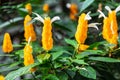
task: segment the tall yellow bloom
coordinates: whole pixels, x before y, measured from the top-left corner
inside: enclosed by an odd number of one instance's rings
[[[14,50],[13,49],[13,48],[11,40],[9,33],[5,33],[3,43],[2,49],[4,51],[2,52],[9,53]]]
[[[30,36],[31,37],[31,41],[35,41],[36,39],[36,34],[34,30],[33,24],[29,22],[33,19],[28,15],[25,17],[24,24],[24,36],[27,42]]]
[[[27,66],[34,63],[34,59],[32,54],[33,50],[31,45],[30,47],[30,43],[29,45],[30,41],[31,37],[30,37],[28,43],[29,44],[26,44],[25,48],[24,46],[24,65]],[[31,71],[34,72],[35,70],[36,69],[32,68]]]
[[[111,11],[110,13],[109,11],[109,16],[108,16],[110,20],[111,26],[110,25],[112,32],[112,36],[110,42],[110,43],[115,44],[119,43],[118,42],[118,26],[116,16],[116,12],[115,11]]]
[[[49,5],[48,4],[44,4],[43,7],[43,11],[45,12],[49,12]]]
[[[67,7],[70,8],[70,19],[75,20],[77,19],[77,16],[76,16],[78,12],[78,8],[76,4],[74,3],[69,4],[68,2]]]
[[[42,43],[43,49],[45,49],[47,51],[52,49],[53,48],[53,44],[52,33],[52,22],[57,21],[55,20],[59,20],[61,19],[57,16],[56,16],[51,19],[49,18],[51,17],[45,17],[45,19],[42,18],[39,14],[35,13],[34,14],[38,17],[36,17],[32,20],[38,20],[42,22],[44,26],[43,25],[42,38]]]
[[[27,66],[34,63],[34,60],[32,55],[33,49],[32,51],[32,46],[29,45],[31,44],[26,44],[26,46],[24,48],[24,65]]]
[[[32,7],[30,3],[27,3],[25,6],[25,8],[28,12],[30,15],[32,12]]]
[[[53,45],[52,33],[52,29],[51,20],[49,17],[46,17],[44,21],[44,24],[42,34],[42,44],[44,49],[47,50],[47,51],[52,49]]]
[[[82,13],[81,16],[79,16],[78,24],[76,34],[75,32],[75,37],[76,41],[80,44],[84,44],[85,41],[87,37],[88,25],[88,20],[85,19],[86,15],[85,13]]]
[[[3,75],[0,75],[0,80],[5,80],[5,79]]]
[[[97,29],[98,30],[97,26],[95,25],[100,23],[94,23],[88,24],[88,20],[89,20],[92,18],[89,16],[90,12],[86,13],[88,14],[82,13],[79,17],[77,28],[75,35],[75,38],[79,45],[79,50],[81,51],[85,50],[90,46],[86,45],[85,46],[85,41],[87,37],[88,27],[93,27]]]
[[[116,16],[116,14],[119,10],[120,12],[120,6],[119,6],[114,10],[113,11],[107,6],[104,7],[109,11],[108,16],[108,18],[105,18],[104,22],[103,31],[103,38],[107,40],[108,42],[112,44],[116,44],[117,46],[118,42],[118,26]],[[100,12],[100,11],[99,10],[99,12]],[[106,31],[106,32],[105,33],[105,31]]]

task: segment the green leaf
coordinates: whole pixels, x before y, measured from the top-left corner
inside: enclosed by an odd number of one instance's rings
[[[9,66],[8,65],[7,67],[7,63],[5,67],[4,63],[3,66],[4,68],[0,70],[0,72],[10,71],[13,70],[18,69],[18,66],[17,65],[21,64],[21,61],[17,61],[19,62],[13,62],[15,63],[8,64]]]
[[[54,74],[50,74],[46,76],[41,80],[60,80],[56,77],[58,76],[52,75]]]
[[[56,59],[64,53],[64,51],[58,51],[53,53],[52,54],[52,60],[55,60]]]
[[[35,42],[32,42],[33,53],[40,53],[42,50],[41,46],[40,46],[38,41],[33,41]]]
[[[103,55],[105,53],[103,51],[99,50],[87,50],[85,51],[80,53],[76,55],[76,59],[77,57],[78,59],[86,57],[90,55]]]
[[[106,57],[89,57],[90,60],[100,61],[105,62],[120,62],[120,60],[112,58]]]
[[[81,12],[91,5],[94,1],[95,0],[85,0],[83,4],[82,5],[80,12]]]
[[[85,62],[83,61],[85,60],[81,60],[75,59],[71,61],[74,63],[81,64],[89,65]]]
[[[74,47],[75,48],[76,48],[78,44],[77,43],[75,40],[65,39],[65,42],[70,45]]]
[[[49,59],[51,55],[47,53],[45,54],[39,54],[37,57],[37,58],[40,63],[44,63],[42,62],[45,61]]]
[[[82,68],[79,68],[79,72],[82,76],[93,79],[96,79],[96,72],[93,68],[89,66],[86,66]]]
[[[57,76],[59,79],[60,80],[68,80],[68,75],[64,72],[59,72],[58,71]]]
[[[18,50],[14,53],[20,56],[20,58],[23,58],[24,57],[24,53],[23,48],[22,50]]]
[[[13,80],[18,77],[25,74],[29,73],[30,69],[33,67],[37,66],[39,64],[37,63],[31,65],[24,67],[23,67],[17,70],[13,71],[9,73],[8,74],[5,78],[5,80]]]

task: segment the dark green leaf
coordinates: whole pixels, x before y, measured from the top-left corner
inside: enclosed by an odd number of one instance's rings
[[[106,57],[89,57],[90,60],[100,61],[105,62],[120,62],[120,60],[112,58]]]
[[[76,54],[76,58],[80,58],[78,59],[83,58],[90,55],[102,55],[104,52],[100,50],[87,50],[84,52],[82,52],[77,55]]]
[[[89,65],[85,62],[83,61],[85,60],[81,60],[75,59],[71,61],[78,64],[82,64]]]
[[[89,66],[86,66],[82,68],[79,68],[79,72],[82,76],[93,79],[96,79],[96,72],[93,68]]]
[[[56,77],[58,76],[52,75],[54,74],[50,74],[46,76],[41,80],[60,80]]]
[[[55,60],[56,59],[64,53],[64,51],[58,51],[53,53],[52,54],[52,60]]]
[[[78,44],[77,43],[75,40],[65,39],[65,42],[69,44],[75,48],[76,48]]]
[[[13,80],[18,77],[25,74],[29,73],[29,72],[31,68],[36,66],[37,65],[39,64],[37,62],[36,64],[28,65],[30,66],[23,67],[17,70],[13,71],[9,73],[8,74],[5,78],[5,80]]]
[[[59,79],[60,80],[68,80],[68,75],[64,72],[59,72],[58,71],[57,76]]]
[[[80,12],[81,12],[91,5],[94,1],[95,0],[85,0],[83,4],[82,5]]]

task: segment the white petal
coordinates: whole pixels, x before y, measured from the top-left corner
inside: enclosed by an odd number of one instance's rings
[[[110,28],[112,32],[112,34],[114,34],[113,27],[113,22],[112,20]]]
[[[105,19],[106,17],[102,11],[98,10],[98,11],[100,14],[98,18],[101,18],[103,16]]]
[[[67,8],[70,8],[71,6],[70,2],[69,4],[68,2],[66,5]]]
[[[120,12],[120,6],[118,6],[115,10],[116,14],[119,10]]]
[[[56,16],[52,18],[51,21],[52,22],[57,21],[55,20],[60,20],[60,17],[58,16]]]
[[[111,11],[111,10],[109,6],[105,6],[105,9],[109,11],[110,13]]]
[[[92,19],[89,14],[92,13],[90,11],[86,14],[85,19],[86,20],[91,20]]]
[[[97,26],[95,25],[100,25],[102,23],[91,23],[87,26],[90,27],[92,27],[97,29],[98,30],[99,30]]]
[[[31,39],[31,35],[28,40],[28,44],[30,44]]]
[[[38,19],[39,17],[39,22],[40,20],[43,24],[44,23],[44,19],[38,14],[34,12],[31,12],[37,16]]]

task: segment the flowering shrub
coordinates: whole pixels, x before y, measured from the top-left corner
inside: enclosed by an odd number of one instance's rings
[[[34,80],[111,80],[109,79],[115,80],[119,80],[120,78],[115,76],[116,73],[118,73],[118,77],[120,74],[119,70],[117,71],[117,69],[113,70],[113,66],[114,67],[116,68],[115,64],[116,65],[120,66],[120,57],[119,53],[120,49],[119,32],[118,34],[119,26],[119,22],[117,18],[118,14],[116,13],[120,11],[120,6],[118,5],[113,7],[114,9],[113,11],[109,6],[103,5],[105,8],[101,7],[104,2],[101,2],[99,8],[98,6],[98,11],[96,7],[96,12],[90,11],[89,11],[88,7],[100,1],[89,0],[85,0],[82,4],[82,6],[81,6],[76,3],[66,3],[66,8],[68,8],[69,12],[69,14],[63,14],[64,11],[61,11],[61,13],[57,13],[57,11],[51,8],[52,5],[44,2],[40,4],[29,1],[25,4],[22,4],[22,6],[17,6],[18,11],[24,9],[24,10],[19,12],[23,12],[22,21],[23,23],[21,27],[23,27],[23,33],[21,33],[23,37],[22,38],[20,43],[16,45],[14,41],[10,35],[12,34],[10,33],[5,33],[2,46],[2,50],[4,54],[0,54],[1,55],[0,57],[5,56],[9,56],[6,58],[10,58],[10,63],[9,61],[6,65],[3,60],[3,64],[0,64],[0,80],[16,80],[14,79],[19,78],[22,80],[29,80],[25,78],[24,78],[27,74],[31,74],[31,77],[28,77],[29,79]],[[90,33],[90,29],[91,31],[95,30],[95,36],[94,36]],[[108,13],[103,12],[102,10],[108,11]],[[98,17],[103,17],[102,19],[96,18]],[[2,70],[2,67],[6,68]],[[56,2],[55,5],[57,5]],[[40,8],[40,10],[37,9]],[[99,40],[96,39],[99,38]],[[60,9],[59,7],[57,8]],[[117,7],[116,9],[114,8]],[[107,16],[104,15],[109,15]]]

